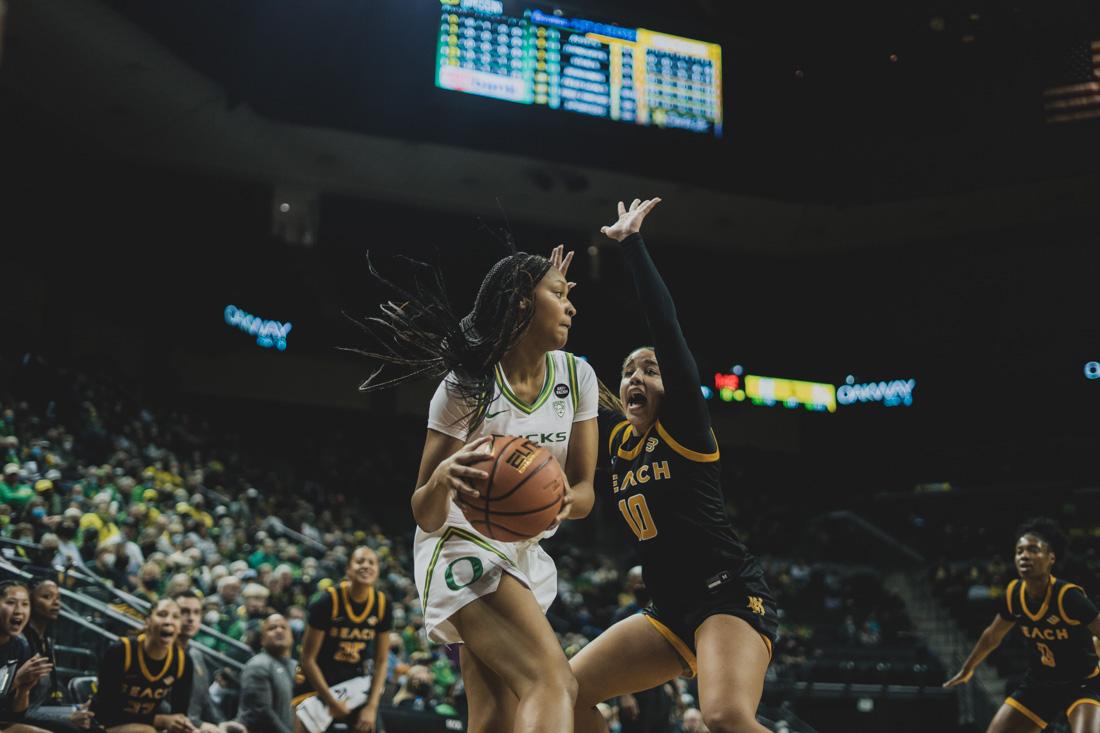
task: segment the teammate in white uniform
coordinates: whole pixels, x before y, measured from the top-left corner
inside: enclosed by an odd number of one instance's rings
[[[469,706],[469,730],[475,733],[524,731],[554,733],[572,732],[577,685],[564,654],[544,614],[556,592],[556,569],[536,540],[514,543],[488,540],[473,529],[452,500],[457,491],[477,496],[469,480],[488,478],[486,473],[469,465],[483,457],[489,434],[519,434],[547,447],[563,466],[567,480],[565,505],[557,519],[580,519],[592,510],[598,435],[596,420],[598,382],[589,365],[562,351],[576,310],[568,298],[573,285],[565,277],[572,257],[556,247],[549,259],[519,252],[498,262],[484,278],[472,312],[456,323],[441,286],[429,291],[426,277],[417,278],[415,294],[387,282],[399,293],[401,304],[384,304],[382,316],[360,324],[384,344],[381,353],[365,353],[383,364],[360,388],[368,391],[429,374],[448,373],[433,399],[412,510],[417,523],[415,572],[430,636],[437,641],[463,642],[459,657]],[[406,374],[384,380],[380,378],[386,364],[405,368]]]

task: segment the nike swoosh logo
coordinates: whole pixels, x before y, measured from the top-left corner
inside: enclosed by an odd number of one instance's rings
[[[491,419],[496,416],[508,411],[507,409],[491,413],[487,412],[484,419]]]

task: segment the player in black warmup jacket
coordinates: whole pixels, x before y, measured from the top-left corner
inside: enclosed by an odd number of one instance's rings
[[[644,218],[661,199],[643,201],[635,200],[628,210],[620,201],[618,222],[600,231],[620,243],[654,346],[636,349],[624,360],[617,407],[624,417],[612,430],[608,444],[612,462],[612,499],[639,543],[645,583],[653,602],[643,613],[618,622],[581,651],[571,662],[579,687],[575,718],[576,733],[608,730],[595,705],[614,696],[648,689],[681,675],[698,676],[700,707],[711,733],[766,732],[755,718],[777,630],[776,608],[759,564],[736,535],[726,512],[720,480],[719,450],[701,392],[697,366],[681,331],[672,298],[648,254],[638,230]]]
[[[967,683],[980,663],[998,646],[1011,629],[1018,626],[1025,639],[1028,656],[1027,672],[1019,688],[1006,699],[988,728],[988,733],[1029,733],[1043,729],[1064,713],[1074,733],[1100,733],[1100,668],[1092,636],[1100,634],[1100,615],[1082,587],[1052,576],[1053,567],[1058,558],[1064,557],[1065,539],[1057,524],[1051,519],[1037,518],[1025,522],[1016,532],[1015,561],[1019,577],[1007,585],[1003,606],[978,641],[960,671],[943,685],[949,687]]]

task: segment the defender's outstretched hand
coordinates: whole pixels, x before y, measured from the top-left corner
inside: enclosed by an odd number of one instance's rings
[[[650,211],[662,200],[658,197],[643,201],[635,198],[627,209],[622,201],[618,202],[618,220],[610,226],[601,227],[601,233],[612,239],[620,242],[627,237],[640,231],[641,224]]]

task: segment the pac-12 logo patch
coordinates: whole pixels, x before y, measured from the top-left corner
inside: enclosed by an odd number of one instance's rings
[[[558,417],[562,419],[565,415],[566,408],[566,404],[564,400],[553,400],[553,406]]]
[[[565,384],[557,384],[554,389],[555,395],[560,398],[566,398],[570,393],[569,387]]]
[[[760,597],[752,596],[748,596],[748,608],[754,613],[760,615],[765,615],[765,610],[762,599]]]

